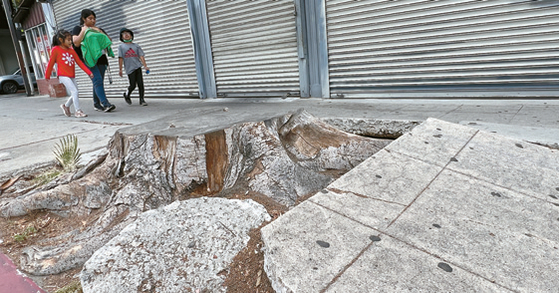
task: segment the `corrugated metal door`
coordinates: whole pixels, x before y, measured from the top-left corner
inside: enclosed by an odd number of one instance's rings
[[[385,1],[373,0],[327,0],[326,5],[331,97],[405,97],[468,96],[472,97],[509,96],[557,96],[559,77],[559,1],[501,0],[486,1],[468,0],[436,1],[418,0]]]
[[[151,71],[149,75],[144,74],[145,92],[146,96],[151,98],[176,96],[185,97],[191,96],[199,97],[199,90],[194,59],[193,44],[191,34],[186,0],[182,1],[93,1],[87,2],[58,0],[53,2],[56,19],[59,27],[71,31],[79,22],[81,10],[85,8],[93,10],[97,17],[97,26],[103,28],[113,40],[112,48],[117,58],[118,56],[119,34],[120,28],[127,27],[133,31],[135,37],[134,41],[140,45],[145,53],[146,62]],[[105,84],[106,92],[109,97],[120,97],[129,84],[126,74],[122,79],[118,74],[118,58],[109,59],[111,75],[113,83],[109,84],[107,71]],[[92,96],[92,85],[90,80],[81,70],[77,68],[80,95]],[[132,96],[137,97],[137,89]]]
[[[211,41],[215,77],[218,97],[249,96],[278,96],[299,95],[299,70],[297,44],[295,5],[293,1],[206,1]]]

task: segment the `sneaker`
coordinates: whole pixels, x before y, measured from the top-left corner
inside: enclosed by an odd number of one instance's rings
[[[103,106],[99,105],[94,105],[95,112],[96,111],[101,111],[101,112],[105,111],[105,108]]]
[[[60,106],[63,111],[65,116],[70,117],[71,117],[71,112],[69,107],[65,106],[65,104],[61,104]]]
[[[75,117],[78,118],[83,118],[89,116],[86,114],[81,110],[77,110],[75,113]]]
[[[111,104],[108,105],[110,106],[105,107],[104,112],[110,112],[116,109],[116,106]]]
[[[148,106],[148,104],[144,101],[140,101],[140,103],[138,103],[142,106]]]
[[[124,98],[126,103],[130,105],[132,104],[132,101],[131,101],[129,96],[127,96],[127,92],[126,92],[122,94],[124,95],[123,96]]]

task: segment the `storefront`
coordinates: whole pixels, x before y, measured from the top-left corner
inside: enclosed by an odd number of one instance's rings
[[[330,88],[332,97],[358,98],[439,97],[555,97],[559,91],[559,1],[535,1],[527,0],[493,1],[460,0],[444,1],[391,1],[365,0],[361,1],[326,1]]]
[[[206,4],[209,24],[215,79],[218,97],[261,96],[300,96],[300,83],[296,17],[295,1],[210,1]]]
[[[45,24],[43,22],[42,24],[26,29],[25,31],[27,42],[31,56],[33,61],[33,65],[36,78],[43,79],[45,78],[46,69],[50,55],[51,48],[51,44],[49,36],[46,30]]]
[[[79,23],[80,10],[88,7],[96,12],[99,26],[105,29],[114,42],[113,51],[118,47],[118,32],[123,26],[135,31],[137,41],[144,49],[152,74],[146,77],[146,94],[150,97],[244,97],[291,96],[331,98],[441,98],[556,97],[559,87],[559,33],[559,1],[510,0],[504,1],[455,0],[451,1],[413,0],[392,1],[388,0],[347,0],[229,1],[193,0],[171,1],[95,1],[83,6],[83,2],[55,0],[53,4],[58,26],[70,30]],[[108,96],[121,97],[128,80],[117,76],[117,58],[110,60],[112,82],[106,83]],[[78,82],[82,93],[91,95],[89,80],[80,71]]]
[[[300,68],[297,33],[295,1],[177,1],[140,1],[136,2],[120,1],[99,1],[88,3],[86,8],[81,1],[52,1],[58,27],[70,30],[79,23],[79,16],[82,9],[89,8],[97,14],[97,25],[105,30],[113,40],[113,51],[117,52],[119,41],[119,31],[123,26],[135,31],[135,40],[144,50],[151,74],[144,76],[147,97],[167,97],[171,96],[192,97],[300,96]],[[128,83],[127,79],[118,77],[118,59],[110,59],[110,71],[106,74],[113,80],[105,83],[108,97],[121,97]],[[78,73],[80,93],[91,95],[90,84],[84,74]],[[199,49],[196,53],[194,38],[205,43],[206,53]],[[207,95],[200,87],[202,78],[209,83]]]
[[[128,80],[126,76],[120,78],[119,73],[118,57],[119,35],[120,29],[126,27],[134,32],[134,41],[140,45],[145,53],[145,58],[151,74],[144,74],[145,94],[147,98],[168,97],[199,97],[199,90],[194,55],[187,2],[183,1],[93,1],[89,2],[53,0],[54,15],[59,28],[71,31],[76,26],[80,24],[80,12],[85,8],[93,10],[97,17],[97,26],[105,30],[113,42],[112,49],[115,54],[116,58],[109,58],[109,68],[106,73],[105,82],[105,89],[108,97],[121,97],[128,85]],[[92,96],[92,87],[91,80],[78,68],[76,73],[80,95],[85,96]]]
[[[50,55],[52,34],[54,33],[53,28],[55,25],[52,21],[48,22],[46,16],[50,15],[49,8],[50,6],[46,4],[36,2],[29,7],[29,11],[26,17],[22,22],[22,27],[24,31],[26,44],[31,62],[28,66],[32,68],[32,73],[37,81],[37,85],[40,95],[49,94],[49,90],[48,85],[45,80],[45,73]],[[56,83],[56,77],[54,81]]]

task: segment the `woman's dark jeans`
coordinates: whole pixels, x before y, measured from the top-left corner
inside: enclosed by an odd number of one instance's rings
[[[104,82],[105,72],[107,68],[107,65],[100,65],[98,64],[93,67],[90,67],[91,72],[93,73],[93,77],[92,81],[93,85],[93,95],[94,107],[98,109],[106,108],[112,105],[109,102],[106,97],[104,86]]]

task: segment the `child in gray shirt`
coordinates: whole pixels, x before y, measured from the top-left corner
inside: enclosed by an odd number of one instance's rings
[[[133,32],[125,27],[120,30],[120,39],[123,43],[119,45],[118,49],[119,63],[119,75],[123,77],[123,64],[130,83],[128,89],[123,95],[125,102],[131,105],[130,95],[137,86],[139,90],[139,104],[143,106],[148,106],[144,99],[144,88],[142,70],[142,64],[146,70],[146,74],[149,74],[149,69],[146,64],[144,56],[145,55],[141,47],[137,44],[132,42],[134,37]]]

